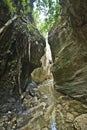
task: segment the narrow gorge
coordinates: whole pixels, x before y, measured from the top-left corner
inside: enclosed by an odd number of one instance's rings
[[[39,0],[1,0],[0,3],[0,41],[0,130],[87,130],[87,1],[76,0],[50,0],[52,1],[47,0],[43,1]],[[45,17],[44,15],[40,22],[38,15],[42,15],[39,12],[34,12],[34,8],[36,8],[40,10],[45,9]],[[44,27],[42,21],[46,16],[46,22]],[[48,12],[46,15],[46,10]],[[49,21],[47,20],[49,16]]]

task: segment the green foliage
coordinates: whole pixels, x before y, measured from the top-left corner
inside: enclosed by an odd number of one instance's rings
[[[31,24],[28,24],[27,26],[29,31],[34,31],[36,29],[35,25]]]
[[[32,10],[30,6],[30,0],[22,0],[21,3],[22,7],[22,11],[21,12],[25,14],[32,12]]]
[[[13,5],[12,1],[10,0],[4,0],[4,1],[9,8],[10,12],[14,13],[15,11],[16,13],[16,9]]]
[[[27,5],[26,0],[22,0],[22,2],[21,2],[23,7],[25,7]]]
[[[30,6],[30,0],[20,0],[20,3],[19,1],[21,8],[20,9],[20,13],[25,14],[26,14],[32,11],[31,7]],[[9,8],[10,12],[12,13],[16,12],[16,7],[13,6],[13,1],[11,0],[4,0],[4,1]]]
[[[60,11],[60,7],[58,3],[58,0],[37,0],[36,2],[36,6],[34,12],[33,12],[36,23],[36,24],[38,28],[44,36],[49,29],[50,31],[50,29],[53,25],[54,24],[59,21],[59,18],[58,18]],[[33,7],[34,6],[30,7],[31,1],[29,0],[19,0],[18,4],[20,4],[16,7],[13,6],[13,1],[11,0],[4,0],[4,1],[7,5],[8,6],[11,13],[17,12],[16,11],[16,9],[17,7],[20,14],[25,14],[32,13],[32,9]],[[35,30],[34,29],[33,25],[27,28],[31,28],[31,30]],[[43,14],[42,17],[41,19],[41,14]]]
[[[36,8],[34,12],[34,17],[37,24],[38,22],[38,25],[37,25],[40,30],[43,34],[43,35],[47,34],[45,33],[49,31],[47,30],[51,30],[50,29],[53,25],[54,24],[59,21],[59,18],[58,17],[60,13],[60,7],[57,0],[38,0],[36,4]],[[44,20],[40,20],[40,15],[42,12],[44,19],[42,18]]]

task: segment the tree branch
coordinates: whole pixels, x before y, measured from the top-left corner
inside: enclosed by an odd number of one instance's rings
[[[10,25],[13,21],[17,19],[17,15],[15,15],[12,19],[8,20],[5,24],[0,30],[0,34],[3,32],[6,27]]]

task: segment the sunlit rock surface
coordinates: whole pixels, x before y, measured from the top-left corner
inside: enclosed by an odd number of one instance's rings
[[[40,62],[41,60],[42,66],[41,67],[34,69],[34,70],[31,74],[32,81],[34,81],[38,83],[42,83],[44,81],[48,79],[52,79],[52,74],[51,70],[52,66],[52,57],[50,47],[48,41],[48,35],[47,33],[46,40],[46,46],[44,50],[44,55],[42,56]]]
[[[55,88],[59,91],[65,94],[80,100],[86,103],[87,103],[87,12],[87,1],[85,0],[81,1],[77,0],[70,1],[72,0],[66,0],[64,6],[62,2],[62,10],[60,23],[57,24],[53,27],[52,28],[49,33],[49,42],[51,46],[53,61],[54,62],[53,69],[53,75],[55,83]]]

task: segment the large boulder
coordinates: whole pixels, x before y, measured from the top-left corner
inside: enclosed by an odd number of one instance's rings
[[[48,64],[46,64],[48,60],[48,58],[46,56],[46,51],[45,54],[42,56],[40,62],[41,60],[42,66],[35,69],[34,70],[31,74],[31,77],[32,81],[39,83],[41,83],[46,80],[48,79],[52,79],[53,78],[52,75],[51,71],[52,63],[50,60]]]
[[[61,19],[60,23],[59,23],[52,27],[52,28],[49,33],[49,42],[51,46],[53,61],[54,63],[53,68],[52,70],[55,84],[55,88],[59,91],[72,97],[84,102],[85,103],[87,103],[87,12],[87,1],[85,0],[81,1],[77,0],[70,1],[72,0],[65,0],[64,3],[60,0],[61,1],[62,11]]]
[[[25,85],[30,79],[31,72],[36,68],[41,66],[41,64],[40,60],[42,56],[44,53],[45,44],[45,40],[37,29],[32,15],[32,11],[30,12],[24,12],[22,11],[26,11],[22,5],[20,1],[19,2],[14,0],[10,5],[10,6],[13,5],[13,7],[11,8],[9,6],[4,0],[1,0],[0,3],[0,46],[0,99],[2,99],[2,95],[5,98],[9,97],[10,94],[12,94],[13,89],[16,96],[17,93],[21,93],[22,89]],[[31,0],[30,2],[27,7],[27,5],[26,4],[26,9],[30,7],[31,11],[33,7],[33,3]],[[15,11],[11,9],[13,9],[17,10]]]
[[[74,122],[74,126],[76,129],[77,130],[87,130],[87,114],[83,114],[75,118]]]
[[[34,70],[31,74],[32,80],[33,81],[39,83],[41,83],[47,79],[48,79],[47,69],[44,69],[41,67],[35,69]]]

